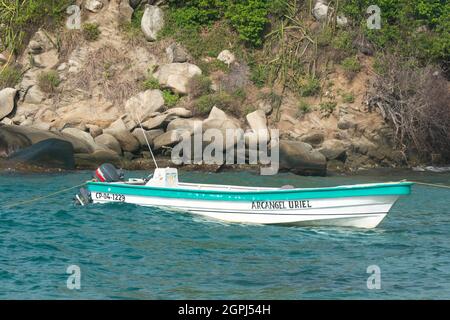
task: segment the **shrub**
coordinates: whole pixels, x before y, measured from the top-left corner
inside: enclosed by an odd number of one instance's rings
[[[301,86],[300,89],[300,95],[304,97],[313,96],[319,93],[321,88],[320,82],[318,78],[312,77],[308,77]]]
[[[337,103],[333,101],[329,101],[325,102],[321,102],[319,106],[321,111],[327,115],[330,115],[335,109],[337,105]]]
[[[99,29],[99,25],[94,23],[86,23],[82,25],[83,35],[86,41],[96,41],[99,37],[101,33]]]
[[[74,0],[47,1],[49,0],[17,1],[8,0],[6,1],[0,1],[0,24],[1,28],[0,37],[0,41],[4,48],[8,48],[11,52],[18,53],[26,46],[28,37],[40,27],[44,25],[50,29],[55,27],[66,18],[65,10]]]
[[[347,77],[352,80],[356,74],[361,71],[361,65],[358,60],[356,56],[352,56],[354,57],[349,57],[345,59],[341,62],[341,65],[345,72]]]
[[[181,97],[177,94],[167,89],[165,90],[163,90],[162,93],[164,100],[166,106],[170,108],[175,106],[178,102],[180,98]]]
[[[227,93],[223,92],[218,92],[220,93],[215,93],[203,96],[197,99],[194,103],[194,108],[197,114],[202,115],[207,115],[211,110],[215,106],[227,112],[229,112],[237,116],[241,116],[240,104],[238,100]]]
[[[188,85],[189,91],[192,97],[195,98],[208,94],[211,92],[211,87],[212,83],[210,79],[206,76],[202,75],[195,75],[195,76],[191,78]]]
[[[52,70],[53,71],[44,72],[40,73],[38,77],[38,85],[40,89],[44,92],[49,93],[53,93],[59,85],[61,81],[57,72]]]
[[[344,103],[354,103],[355,99],[354,95],[351,91],[350,93],[344,93],[342,94],[342,98]]]
[[[263,39],[262,35],[266,26],[269,21],[267,16],[269,7],[267,1],[261,0],[246,0],[248,1],[234,2],[229,5],[225,15],[230,21],[233,27],[238,31],[240,38],[254,46],[258,46],[262,45]]]
[[[14,87],[17,83],[18,84],[22,77],[22,74],[19,68],[11,66],[3,66],[5,67],[0,67],[0,90],[4,88],[10,87]]]
[[[298,105],[297,116],[300,117],[312,111],[312,107],[307,103],[303,101],[300,101]]]
[[[268,79],[269,72],[266,66],[257,64],[259,65],[257,65],[251,69],[251,73],[250,78],[253,83],[259,88],[260,88],[264,87]]]
[[[142,86],[144,90],[156,89],[160,89],[160,85],[158,80],[152,76],[150,76],[143,82]]]

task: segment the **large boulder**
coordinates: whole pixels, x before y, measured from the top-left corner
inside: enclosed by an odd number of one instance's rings
[[[11,154],[19,150],[27,147],[31,145],[32,143],[24,133],[9,130],[12,126],[0,126],[0,158],[9,156]]]
[[[122,150],[120,144],[115,137],[109,134],[105,133],[103,133],[95,138],[94,140],[97,145],[103,146],[115,152],[120,155],[122,154]]]
[[[142,127],[148,130],[160,128],[164,126],[164,124],[168,118],[170,116],[166,114],[158,114],[154,116],[149,118],[148,120],[143,122],[142,125]]]
[[[172,43],[171,45],[166,48],[166,52],[168,59],[169,63],[182,63],[187,61],[188,59],[188,55],[185,49],[181,46],[176,43]]]
[[[66,141],[58,139],[48,139],[39,142],[33,145],[18,151],[9,156],[7,159],[15,164],[18,163],[31,165],[48,168],[75,169],[74,154],[74,150],[72,144]]]
[[[167,131],[171,130],[175,130],[177,129],[190,131],[192,134],[196,128],[201,126],[202,124],[202,120],[196,119],[188,119],[178,118],[173,120],[169,123],[167,127]]]
[[[319,152],[314,150],[311,145],[301,142],[284,140],[280,140],[279,145],[280,165],[280,169],[290,171],[296,174],[307,175],[326,175],[326,157]]]
[[[125,104],[125,110],[130,114],[134,116],[135,114],[141,121],[145,121],[154,113],[161,110],[164,105],[164,99],[161,90],[148,90],[144,92],[141,92],[127,100]]]
[[[85,142],[88,145],[94,150],[98,149],[98,145],[95,142],[93,137],[87,132],[81,130],[77,128],[66,128],[61,131],[61,132],[64,136],[68,135]]]
[[[163,28],[164,24],[164,15],[163,11],[159,7],[146,4],[144,14],[141,21],[141,29],[147,41],[156,41],[158,32]]]
[[[153,75],[159,81],[160,85],[170,88],[175,91],[181,94],[188,94],[188,86],[190,79],[197,75],[201,75],[202,73],[201,69],[197,66],[193,64],[187,63],[168,63],[170,64],[165,64],[159,67]]]
[[[139,142],[142,148],[148,150],[147,140],[151,147],[153,145],[154,139],[163,134],[164,134],[164,130],[160,129],[151,130],[147,130],[140,128],[136,128],[132,133],[136,138]]]
[[[248,114],[247,114],[246,118],[250,128],[256,132],[262,130],[268,130],[267,125],[267,120],[265,112],[261,110],[257,110],[253,112]]]
[[[55,139],[64,140],[71,143],[74,149],[74,153],[93,153],[94,149],[91,144],[88,143],[83,140],[69,134],[63,134],[58,132],[48,131],[43,130],[27,126],[22,124],[21,126],[7,125],[0,127],[2,132],[6,131],[14,135],[20,135],[24,136],[29,140],[31,144],[35,144],[48,139]]]
[[[344,143],[340,140],[334,139],[329,139],[331,140],[326,140],[322,145],[322,146],[319,150],[319,152],[323,154],[327,159],[328,160],[338,160],[345,161],[346,157],[346,147]]]
[[[0,91],[0,120],[9,115],[14,110],[15,102],[17,95],[17,90],[13,88],[6,88]]]
[[[170,147],[181,141],[182,139],[183,130],[170,130],[172,131],[168,131],[161,135],[155,138],[153,143],[154,145],[154,150],[157,150],[162,148],[163,147]]]
[[[310,144],[313,146],[317,146],[321,144],[324,140],[324,135],[323,131],[317,130],[313,130],[301,136],[299,139],[302,142]]]
[[[126,130],[121,130],[105,129],[104,132],[111,135],[115,138],[116,138],[120,145],[120,146],[124,152],[125,151],[133,153],[139,150],[140,148],[140,144],[136,137]]]

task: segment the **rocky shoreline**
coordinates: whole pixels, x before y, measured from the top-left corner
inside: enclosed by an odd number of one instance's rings
[[[0,162],[4,168],[41,167],[47,169],[92,169],[103,163],[108,162],[129,169],[149,169],[153,166],[146,141],[161,159],[168,158],[171,150],[184,136],[193,134],[195,123],[200,122],[204,131],[212,128],[224,134],[227,129],[246,131],[240,137],[248,148],[250,141],[263,139],[258,132],[276,129],[280,131],[280,170],[305,175],[325,175],[329,172],[352,172],[363,168],[407,166],[404,155],[393,147],[393,135],[380,114],[368,111],[363,99],[365,89],[359,89],[358,96],[353,103],[341,103],[332,109],[312,111],[304,115],[294,114],[298,102],[293,103],[291,93],[282,96],[280,108],[274,113],[274,104],[265,88],[258,89],[251,82],[245,64],[226,48],[215,58],[205,58],[203,63],[222,63],[226,72],[207,74],[194,62],[188,51],[177,43],[160,41],[156,36],[164,24],[164,11],[157,6],[146,5],[141,23],[144,40],[132,46],[121,32],[121,23],[130,21],[135,7],[126,0],[84,1],[82,8],[85,22],[99,25],[100,37],[94,43],[72,38],[72,47],[66,49],[67,43],[56,45],[61,37],[41,29],[34,33],[24,53],[15,59],[25,72],[19,84],[14,87],[0,89]],[[220,95],[224,82],[242,76],[238,89],[247,93],[245,103],[251,104],[253,108],[240,116],[216,105],[206,112],[199,114],[194,82],[202,77],[211,83],[205,91]],[[48,91],[43,84],[51,74],[58,81]],[[145,79],[153,81],[144,89],[135,83],[142,83]],[[204,165],[191,167],[208,171],[214,169]],[[167,95],[180,99],[175,105],[168,100]],[[248,168],[247,164],[230,168]],[[366,81],[366,75],[361,75],[361,81]]]

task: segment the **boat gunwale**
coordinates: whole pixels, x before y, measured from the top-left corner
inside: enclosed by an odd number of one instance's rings
[[[257,195],[266,194],[279,194],[302,193],[311,192],[334,191],[343,191],[356,190],[371,189],[395,187],[410,187],[415,183],[406,181],[379,183],[367,184],[345,185],[330,187],[307,188],[279,189],[276,188],[268,190],[251,190],[247,191],[221,190],[195,189],[181,188],[165,187],[140,185],[112,182],[114,183],[87,181],[87,185],[100,186],[110,186],[133,189],[167,191],[189,193],[217,194],[236,195],[249,195],[253,194]],[[207,184],[203,184],[203,186],[208,186]],[[209,185],[210,187],[215,185]]]

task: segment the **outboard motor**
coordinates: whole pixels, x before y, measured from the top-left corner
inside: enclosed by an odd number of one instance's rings
[[[92,202],[91,195],[87,189],[85,188],[81,188],[79,194],[76,195],[74,201],[75,199],[75,204],[78,205],[85,206]]]
[[[94,176],[98,181],[103,182],[114,182],[123,181],[124,177],[123,171],[121,170],[116,169],[113,164],[105,163],[107,164],[103,164],[95,171]]]

